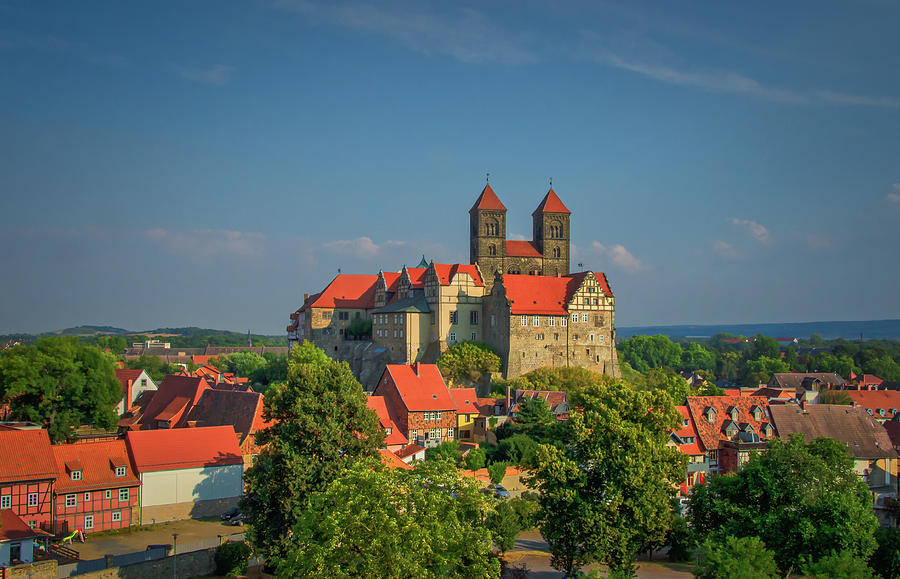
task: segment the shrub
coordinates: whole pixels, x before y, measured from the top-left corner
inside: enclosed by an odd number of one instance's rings
[[[838,553],[833,552],[819,560],[804,567],[804,574],[813,579],[871,579],[875,577],[873,570],[868,567],[866,561],[845,550]]]
[[[714,542],[708,538],[703,547],[703,558],[695,570],[695,576],[701,579],[741,579],[749,577],[754,577],[775,579],[779,577],[773,552],[767,549],[762,541],[757,537],[747,537],[739,538],[728,536],[723,543]]]
[[[217,547],[214,554],[214,560],[216,567],[216,575],[231,576],[242,575],[246,573],[249,558],[251,554],[251,548],[244,542],[226,542]]]
[[[694,541],[690,529],[685,518],[680,516],[674,516],[672,520],[672,524],[667,534],[666,543],[669,546],[668,559],[674,562],[680,562],[689,561],[693,555]]]

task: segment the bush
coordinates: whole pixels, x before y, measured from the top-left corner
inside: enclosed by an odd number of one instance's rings
[[[526,434],[516,434],[500,441],[498,447],[498,452],[499,456],[513,464],[522,465],[529,465],[537,450],[539,444]]]
[[[857,557],[851,552],[846,550],[839,553],[833,553],[819,560],[804,567],[804,574],[813,579],[871,579],[875,577],[873,570],[869,568],[865,560]]]
[[[495,462],[487,466],[488,473],[490,477],[491,483],[496,484],[500,484],[505,476],[506,472],[507,464],[506,462]]]
[[[486,460],[486,452],[481,448],[475,448],[468,452],[465,459],[466,468],[473,471],[484,468]]]
[[[216,567],[216,575],[231,576],[244,575],[246,572],[251,551],[250,547],[244,542],[226,542],[217,547],[214,554],[214,560]]]
[[[680,562],[689,561],[692,557],[694,546],[693,538],[689,527],[685,518],[677,515],[673,517],[672,524],[667,534],[666,543],[669,546],[668,559],[674,562]]]
[[[441,460],[448,461],[455,466],[459,463],[459,455],[458,451],[459,447],[459,442],[455,440],[444,442],[435,447],[426,448],[426,460],[428,461]]]
[[[695,570],[695,576],[701,579],[741,579],[749,577],[754,577],[775,579],[779,577],[773,552],[767,549],[761,540],[757,537],[749,537],[739,538],[728,536],[723,543],[715,542],[709,539],[703,544],[703,558]]]

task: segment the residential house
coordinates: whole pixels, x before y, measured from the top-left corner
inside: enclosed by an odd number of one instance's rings
[[[681,415],[681,421],[678,428],[670,433],[670,440],[668,444],[675,447],[688,457],[688,463],[686,468],[685,479],[679,487],[682,494],[687,496],[693,487],[704,482],[709,470],[709,464],[707,454],[702,448],[696,428],[691,418],[689,407],[685,405],[675,406]]]
[[[792,434],[803,434],[808,442],[818,438],[829,437],[842,443],[853,457],[855,470],[868,485],[874,497],[875,513],[883,523],[889,523],[888,506],[897,496],[897,469],[898,455],[885,428],[862,407],[816,404],[802,408],[796,405],[775,405],[770,408],[771,416],[780,437],[787,437]]]
[[[385,449],[391,452],[396,452],[407,446],[409,441],[397,425],[397,423],[391,415],[393,409],[388,407],[385,396],[378,396],[372,395],[367,397],[367,406],[371,409],[375,411],[378,416],[380,425],[385,431]]]
[[[900,391],[882,390],[845,390],[846,394],[850,397],[853,402],[853,406],[864,408],[868,414],[880,422],[895,420],[900,420]]]
[[[0,509],[0,577],[6,577],[6,569],[18,565],[32,563],[35,558],[35,539],[47,539],[47,533],[33,528],[20,517],[11,509]],[[22,572],[21,577],[27,576]],[[28,573],[29,578],[32,573]]]
[[[765,396],[750,396],[744,397],[739,396],[722,396],[688,397],[687,404],[700,444],[700,448],[706,455],[710,474],[739,471],[749,459],[752,452],[765,450],[765,441],[777,435],[769,414],[770,404]]]
[[[881,390],[880,386],[884,381],[876,375],[870,374],[864,374],[860,376],[857,376],[853,382],[855,382],[856,389],[861,390]]]
[[[477,394],[475,388],[451,388],[450,393],[457,407],[457,427],[458,439],[462,442],[475,442],[475,421],[480,413]]]
[[[51,449],[55,460],[57,479],[53,492],[54,500],[54,532],[58,534],[78,529],[88,532],[125,528],[132,524],[132,514],[138,507],[140,481],[137,477],[130,462],[125,441],[115,440],[79,444],[53,445]]]
[[[51,529],[53,520],[53,489],[57,476],[57,472],[49,438],[47,432],[42,429],[28,429],[22,430],[12,427],[0,425],[0,510],[10,510],[33,528]]]
[[[493,432],[495,428],[499,426],[508,419],[506,411],[508,401],[503,399],[497,398],[485,397],[477,399],[477,405],[479,410],[479,414],[475,419],[473,427],[473,437],[476,442],[486,442],[489,444],[497,444],[496,436]]]
[[[457,418],[457,407],[436,365],[415,363],[411,365],[388,364],[379,380],[374,392],[374,396],[384,396],[386,404],[393,409],[396,424],[411,444],[427,447],[432,447],[456,438]]]
[[[408,470],[413,468],[409,463],[405,462],[394,453],[387,449],[379,449],[379,453],[383,464],[391,470],[400,469]]]
[[[140,514],[136,523],[140,524],[219,514],[235,507],[243,492],[243,460],[234,429],[230,426],[128,431],[125,439],[133,466],[141,482],[140,493]]]
[[[805,373],[794,372],[790,373],[774,373],[767,386],[778,389],[794,389],[797,394],[797,399],[804,403],[817,403],[819,391],[830,389],[839,389],[844,387],[846,382],[843,378],[835,373]]]
[[[172,375],[168,375],[162,381],[141,415],[138,424],[139,429],[166,429],[179,428],[186,425],[190,411],[199,401],[205,391],[211,389],[211,385],[203,378]]]
[[[142,392],[156,390],[157,386],[144,369],[132,369],[116,368],[115,373],[122,386],[123,397],[116,407],[118,416],[128,411]]]
[[[415,461],[421,460],[425,460],[426,448],[416,444],[409,444],[402,449],[397,451],[394,453],[400,460],[408,465]]]
[[[202,394],[198,402],[193,406],[188,415],[187,422],[188,427],[230,426],[234,429],[244,462],[245,467],[251,466],[262,449],[256,442],[256,433],[268,428],[271,423],[263,419],[264,398],[262,394],[255,392],[212,389],[206,389]]]
[[[519,410],[519,406],[523,400],[542,400],[547,406],[551,413],[557,421],[563,421],[568,419],[570,408],[567,402],[567,396],[565,391],[544,391],[522,390],[515,390],[512,394],[511,404],[509,407],[509,416],[515,419]]]

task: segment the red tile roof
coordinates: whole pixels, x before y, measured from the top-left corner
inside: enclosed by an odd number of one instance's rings
[[[56,466],[51,449],[50,441],[47,432],[41,429],[33,430],[0,430],[0,477],[0,483],[34,480],[51,479],[56,478]]]
[[[55,488],[56,493],[82,491],[103,488],[137,486],[141,483],[132,470],[124,440],[114,440],[99,442],[78,444],[56,445],[51,447],[55,459],[58,476]],[[70,469],[65,468],[67,463],[80,463],[82,474],[82,480],[71,480]],[[115,477],[115,466],[126,466],[127,474],[123,477]]]
[[[483,281],[476,265],[460,264],[443,264],[433,263],[435,271],[441,285],[447,285],[451,283],[454,277],[458,274],[468,274],[477,286],[484,286]]]
[[[551,188],[545,196],[533,214],[541,212],[554,213],[561,213],[570,214],[571,212],[562,202],[552,188]]]
[[[476,209],[497,210],[506,211],[506,208],[499,199],[488,183],[483,190],[470,211]]]
[[[845,390],[848,396],[852,399],[855,406],[859,406],[865,408],[873,416],[877,419],[884,419],[889,420],[893,419],[895,415],[900,416],[900,391],[882,390]],[[884,413],[879,412],[881,409]]]
[[[390,446],[399,444],[404,445],[408,443],[408,440],[399,429],[388,408],[385,397],[372,395],[367,398],[367,406],[371,409],[375,411],[379,418],[380,424],[382,428],[391,428],[391,434],[387,435],[385,440],[385,444]]]
[[[398,458],[403,459],[414,455],[420,452],[425,450],[425,448],[421,446],[414,444],[410,444],[399,450],[394,453]]]
[[[413,467],[402,460],[394,453],[386,449],[379,449],[380,456],[382,461],[389,469],[393,470],[398,468],[403,469],[412,469]]]
[[[126,442],[138,473],[144,472],[230,465],[243,463],[235,432],[232,426],[216,426],[212,427],[185,428],[137,431],[126,432]]]
[[[753,432],[764,440],[768,438],[763,431],[765,425],[771,422],[768,399],[763,396],[751,396],[743,397],[739,396],[721,396],[689,397],[687,401],[693,424],[698,434],[698,439],[705,450],[717,450],[720,443],[731,439],[724,431],[725,427],[732,421],[729,411],[733,408],[738,409],[737,426],[748,424],[753,427]],[[755,406],[759,407],[762,412],[759,420],[755,420],[751,409]],[[709,409],[713,409],[712,422],[708,420],[706,414]]]
[[[452,397],[456,405],[458,414],[479,414],[477,394],[475,388],[455,388],[449,390]]]
[[[561,277],[507,274],[503,276],[503,284],[513,314],[567,315],[567,306],[589,272],[582,272]],[[594,275],[603,292],[612,297],[605,275],[601,272]]]
[[[241,443],[261,429],[267,428],[270,424],[263,420],[262,415],[264,402],[262,393],[231,390],[209,389],[204,392],[199,401],[192,409],[187,420],[199,427],[222,426],[231,426],[237,434]]]
[[[199,400],[205,390],[211,387],[207,381],[200,377],[190,377],[175,375],[167,375],[159,385],[143,412],[139,422],[142,428],[157,428],[156,420],[174,421],[173,427],[181,426],[186,420],[191,409]]]
[[[369,309],[374,308],[375,288],[378,275],[340,274],[310,303],[311,307],[322,308],[338,308]]]
[[[686,455],[699,455],[704,453],[699,444],[699,436],[692,420],[691,420],[689,408],[684,405],[676,406],[683,419],[687,421],[687,426],[681,425],[673,432],[680,438],[693,437],[696,442],[680,445],[678,446],[679,450]]]
[[[388,364],[385,370],[390,376],[400,396],[408,411],[416,412],[423,411],[435,411],[456,410],[456,405],[436,365],[418,363],[411,366],[407,365]]]
[[[18,516],[10,509],[0,510],[0,542],[11,541],[19,541],[32,538],[45,537],[50,534],[40,530],[30,528],[28,524]]]
[[[123,387],[123,389],[127,388],[129,379],[132,383],[137,380],[140,375],[143,371],[142,369],[115,369],[115,374],[117,379],[119,380]]]
[[[531,241],[507,240],[505,243],[507,256],[518,257],[542,257],[541,253],[535,244]]]

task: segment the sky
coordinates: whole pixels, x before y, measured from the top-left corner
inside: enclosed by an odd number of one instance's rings
[[[531,238],[531,213],[552,184],[572,213],[573,264],[606,273],[616,296],[617,325],[900,319],[900,34],[900,4],[888,1],[828,2],[542,2],[526,0],[484,2],[254,0],[243,2],[39,2],[0,0],[0,333],[47,331],[82,324],[112,325],[132,330],[189,326],[280,334],[306,293],[318,292],[338,273],[396,271],[425,257],[440,262],[468,262],[468,211],[489,178],[506,207],[509,238]]]

